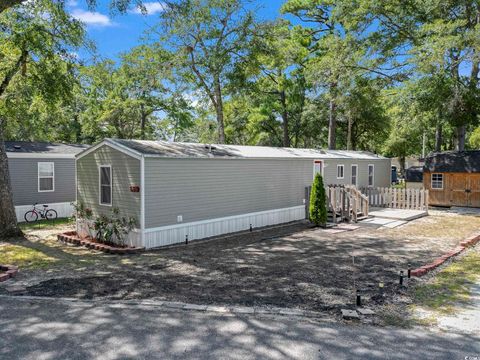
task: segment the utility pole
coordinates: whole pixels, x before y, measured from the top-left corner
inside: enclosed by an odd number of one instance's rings
[[[425,155],[426,139],[426,133],[424,130],[422,140],[422,159],[425,159]]]

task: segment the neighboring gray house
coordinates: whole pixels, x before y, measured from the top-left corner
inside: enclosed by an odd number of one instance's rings
[[[250,225],[259,227],[303,219],[305,215],[305,187],[311,185],[315,172],[321,171],[327,184],[354,184],[360,187],[386,187],[390,186],[391,166],[390,159],[366,152],[338,151],[251,146],[217,145],[131,140],[107,139],[77,155],[77,200],[93,210],[95,214],[110,212],[112,207],[118,207],[123,215],[134,216],[140,225],[130,236],[130,244],[151,248],[185,241],[186,234],[192,240],[248,229]]]
[[[46,204],[57,211],[59,217],[72,216],[72,208],[71,204],[75,199],[75,155],[88,147],[84,145],[71,145],[55,143],[14,141],[5,141],[15,209],[18,221],[24,221],[24,215],[26,211],[31,210],[33,204],[37,203],[41,205]]]

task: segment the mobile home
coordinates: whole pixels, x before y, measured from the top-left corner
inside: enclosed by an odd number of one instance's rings
[[[15,141],[6,141],[5,143],[16,215],[19,222],[24,221],[24,214],[31,209],[33,204],[47,204],[56,211],[59,217],[66,217],[71,216],[73,211],[71,203],[75,200],[75,155],[88,147],[84,145],[77,145],[56,143]]]
[[[77,155],[77,200],[96,214],[107,213],[113,208],[118,208],[123,215],[135,217],[138,221],[138,228],[130,234],[129,244],[149,248],[183,242],[187,236],[189,240],[203,238],[259,227],[305,219],[305,187],[310,186],[316,172],[322,172],[326,184],[353,184],[359,187],[386,187],[390,185],[391,165],[390,159],[366,152],[338,151],[250,146],[220,145],[131,140],[107,139]]]

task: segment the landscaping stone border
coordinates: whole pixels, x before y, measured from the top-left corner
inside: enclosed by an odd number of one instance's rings
[[[79,246],[84,246],[90,249],[93,249],[112,254],[133,254],[138,253],[144,251],[144,248],[138,247],[128,247],[122,248],[94,242],[84,239],[80,239],[75,231],[71,231],[56,235],[57,239],[64,242]]]
[[[2,282],[8,280],[8,279],[14,277],[17,273],[19,268],[13,265],[0,265],[0,271],[5,272],[2,274],[0,274],[0,282]]]
[[[460,245],[451,251],[440,257],[428,264],[418,268],[411,271],[411,276],[420,277],[426,274],[431,271],[445,262],[449,259],[456,256],[464,251],[468,247],[473,246],[480,241],[480,231],[460,242]]]

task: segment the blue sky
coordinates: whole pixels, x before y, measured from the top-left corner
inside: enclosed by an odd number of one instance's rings
[[[122,52],[126,52],[131,48],[141,43],[141,38],[146,30],[156,23],[159,14],[162,10],[162,5],[161,1],[143,1],[149,15],[142,15],[138,9],[132,9],[127,13],[123,15],[111,15],[108,7],[109,1],[99,0],[97,7],[93,10],[87,9],[85,0],[69,0],[66,5],[68,11],[76,18],[84,22],[86,26],[89,39],[95,41],[97,52],[101,57],[115,59]],[[275,19],[279,14],[279,9],[284,1],[280,0],[258,1],[260,8],[257,14],[260,19]],[[88,60],[92,56],[83,49],[80,53],[82,60]]]

